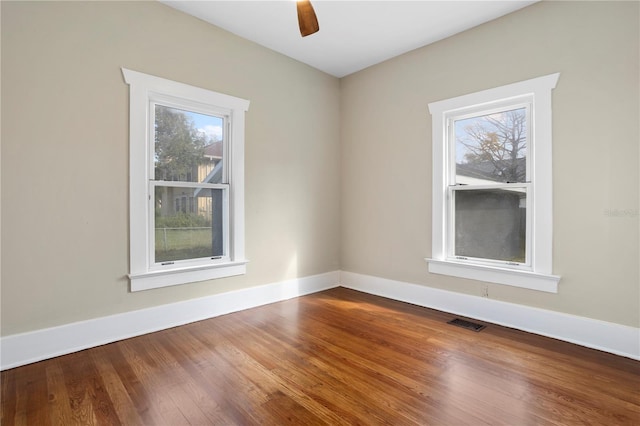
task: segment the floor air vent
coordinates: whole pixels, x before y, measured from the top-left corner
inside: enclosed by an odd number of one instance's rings
[[[478,332],[485,328],[486,326],[457,318],[448,322],[448,324],[450,324]]]

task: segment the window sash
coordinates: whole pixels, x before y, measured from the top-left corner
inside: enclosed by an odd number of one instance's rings
[[[532,148],[534,144],[534,127],[532,119],[532,112],[533,100],[532,96],[528,95],[513,99],[501,100],[491,103],[488,107],[486,104],[473,106],[465,109],[452,111],[445,114],[446,126],[447,130],[446,137],[446,154],[448,158],[447,165],[447,185],[455,185],[457,182],[456,171],[456,145],[455,122],[461,120],[505,112],[524,108],[526,111],[526,150],[525,159],[526,181],[530,183],[533,179]]]
[[[501,183],[490,185],[452,185],[447,188],[446,201],[446,260],[464,263],[480,264],[490,266],[498,266],[504,268],[528,270],[532,270],[532,250],[533,228],[532,212],[533,207],[532,192],[532,183]],[[525,214],[525,258],[524,262],[495,259],[487,257],[462,256],[457,254],[456,245],[456,192],[471,191],[480,191],[483,190],[514,191],[526,193]]]
[[[230,227],[229,200],[230,184],[197,184],[185,182],[150,181],[149,188],[149,216],[148,220],[149,226],[148,252],[149,256],[149,270],[152,271],[173,269],[181,267],[202,266],[228,262],[230,261]],[[222,252],[222,256],[211,256],[187,259],[156,262],[155,255],[156,240],[155,239],[156,232],[155,207],[155,193],[156,187],[168,187],[192,189],[217,189],[222,190],[222,233],[223,237]]]
[[[155,167],[154,163],[155,149],[155,141],[156,105],[207,115],[219,118],[223,121],[222,144],[222,176],[221,183],[230,184],[230,179],[229,142],[230,116],[230,112],[222,109],[200,104],[198,102],[181,99],[165,95],[155,94],[150,94],[148,112],[149,116],[148,125],[149,126],[147,134],[149,139],[148,142],[149,179],[155,179]]]

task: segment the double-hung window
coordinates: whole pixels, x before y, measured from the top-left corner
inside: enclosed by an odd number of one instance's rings
[[[429,104],[433,120],[433,204],[432,221],[433,228],[432,257],[428,259],[430,272],[551,292],[556,292],[559,277],[551,274],[552,270],[551,96],[559,74],[542,77]]]
[[[123,69],[125,80],[130,86],[130,234],[131,290],[135,291],[224,277],[245,273],[243,176],[244,118],[249,102],[235,97],[129,70]]]

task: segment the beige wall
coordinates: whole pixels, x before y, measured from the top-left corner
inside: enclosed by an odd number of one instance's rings
[[[339,80],[155,2],[2,2],[2,336],[291,278],[338,270],[339,262]],[[249,260],[248,273],[244,276],[129,294],[128,290],[128,88],[120,72],[120,66],[251,100],[246,129],[246,253]]]
[[[423,258],[431,256],[431,118],[426,105],[435,101],[556,72],[562,73],[553,94],[554,252],[554,272],[562,276],[557,295],[489,283],[489,297],[497,299],[636,327],[640,326],[639,257],[639,77],[639,4],[635,2],[543,2],[447,39],[341,79],[342,219],[342,270],[351,271],[480,296],[484,283],[428,273]]]

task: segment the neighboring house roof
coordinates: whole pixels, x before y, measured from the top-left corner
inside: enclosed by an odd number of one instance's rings
[[[204,156],[211,159],[222,159],[223,153],[223,146],[222,141],[216,141],[204,147]]]
[[[512,160],[499,160],[495,162],[489,161],[480,162],[458,163],[456,165],[456,175],[468,177],[470,178],[494,181],[502,181],[499,177],[502,175],[501,170],[507,168],[510,164]],[[516,176],[526,176],[526,158],[518,158],[516,161]]]

